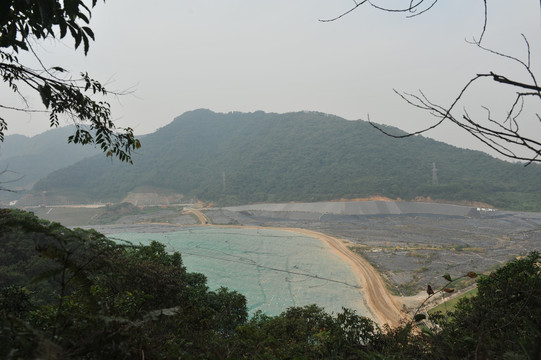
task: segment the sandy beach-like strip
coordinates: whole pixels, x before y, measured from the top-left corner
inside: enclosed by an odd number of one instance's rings
[[[380,326],[386,324],[392,327],[398,326],[401,320],[406,319],[396,298],[389,293],[380,274],[364,259],[349,249],[344,242],[336,238],[314,231],[297,228],[272,228],[281,230],[299,233],[316,238],[329,245],[334,253],[350,265],[361,284],[361,294],[368,308],[372,313],[374,319]]]

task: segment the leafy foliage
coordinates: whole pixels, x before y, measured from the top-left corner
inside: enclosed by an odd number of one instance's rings
[[[83,0],[60,1],[56,0],[48,1],[32,0],[24,1],[12,0],[0,2],[0,75],[9,88],[23,97],[20,85],[25,85],[39,94],[44,105],[49,111],[50,126],[58,126],[62,115],[66,115],[74,120],[75,133],[68,138],[69,142],[83,144],[96,144],[109,156],[114,156],[123,161],[131,162],[131,152],[140,147],[140,142],[134,137],[132,128],[125,128],[118,132],[111,118],[110,107],[107,102],[94,99],[95,95],[107,95],[106,89],[97,81],[93,79],[86,73],[81,73],[79,78],[74,78],[61,66],[46,67],[42,63],[42,69],[31,69],[20,62],[18,55],[21,51],[29,52],[36,56],[31,44],[32,39],[43,40],[50,38],[60,39],[69,36],[73,37],[75,50],[82,44],[85,55],[89,52],[90,41],[94,39],[94,34],[89,25],[92,9],[98,1],[93,0],[89,7]],[[4,140],[4,134],[7,128],[7,120],[0,116],[0,141]],[[33,111],[32,109],[11,107],[4,105],[0,105],[4,109],[20,111]]]
[[[457,358],[527,358],[536,359],[541,356],[541,281],[541,259],[538,252],[534,252],[524,258],[513,261],[487,276],[482,276],[478,281],[478,292],[477,296],[462,299],[457,305],[456,310],[439,324],[444,328],[435,338],[440,354],[452,354]]]
[[[366,349],[370,348],[370,343],[380,332],[378,327],[369,319],[356,315],[354,311],[345,309],[334,317],[315,305],[310,305],[303,307],[291,307],[278,316],[269,317],[259,312],[244,325],[237,328],[237,335],[240,345],[233,357],[239,357],[248,355],[254,358],[274,359],[295,358],[358,358]]]
[[[245,321],[247,316],[246,301],[242,295],[223,289],[213,292],[208,291],[204,275],[186,273],[180,254],[168,254],[161,244],[153,243],[148,246],[128,247],[114,243],[95,231],[78,229],[70,230],[58,224],[39,220],[30,214],[17,211],[3,210],[0,219],[0,243],[10,272],[1,272],[0,302],[3,306],[0,322],[0,338],[5,340],[0,347],[0,357],[40,357],[45,346],[58,354],[52,358],[86,357],[91,358],[132,358],[146,352],[148,358],[163,358],[173,345],[166,342],[157,347],[158,339],[182,336],[181,346],[171,354],[204,354],[207,339],[232,333],[236,325]],[[35,283],[41,284],[44,289],[30,290]],[[47,266],[40,265],[40,259],[48,259]],[[20,276],[14,278],[10,273]]]

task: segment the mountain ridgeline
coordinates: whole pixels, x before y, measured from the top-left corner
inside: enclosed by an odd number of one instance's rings
[[[179,116],[170,124],[142,138],[142,149],[133,156],[134,165],[125,164],[98,155],[52,173],[34,186],[34,191],[45,191],[49,194],[63,194],[75,201],[120,201],[128,192],[146,189],[178,193],[223,205],[260,202],[317,201],[378,195],[409,200],[420,196],[449,201],[480,201],[500,208],[541,211],[541,167],[534,164],[527,166],[502,161],[478,151],[461,149],[420,136],[403,139],[395,139],[384,135],[365,121],[350,121],[324,113],[304,112],[281,114],[259,112],[251,113],[215,113],[208,110],[195,110]],[[433,185],[433,163],[436,163],[438,182]]]
[[[75,126],[68,126],[49,130],[41,134],[30,137],[19,135],[12,135],[6,136],[4,141],[0,145],[0,171],[5,169],[8,171],[1,180],[6,183],[6,187],[14,190],[29,189],[36,181],[54,171],[75,163],[86,157],[90,157],[100,152],[99,150],[87,146],[85,147],[67,143],[66,139],[75,132]],[[16,181],[10,181],[14,179],[20,179]]]

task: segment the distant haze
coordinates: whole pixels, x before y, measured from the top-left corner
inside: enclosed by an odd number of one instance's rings
[[[497,71],[511,77],[522,73],[516,65],[485,53],[464,41],[479,36],[483,20],[483,1],[440,1],[425,15],[408,20],[403,14],[383,13],[369,7],[362,8],[333,23],[322,23],[317,20],[335,16],[352,6],[351,0],[277,0],[270,2],[247,0],[218,1],[198,0],[129,1],[109,0],[96,6],[91,24],[97,40],[91,46],[89,56],[85,58],[80,50],[74,55],[72,41],[37,43],[35,48],[46,64],[64,66],[76,75],[81,71],[87,71],[95,78],[105,83],[110,90],[131,92],[124,96],[108,98],[113,107],[113,117],[120,127],[130,126],[139,134],[150,133],[186,111],[198,108],[208,108],[218,112],[241,111],[283,112],[306,110],[335,114],[350,120],[371,118],[375,122],[396,126],[407,131],[417,130],[434,121],[428,115],[410,107],[393,93],[393,89],[411,92],[421,89],[432,99],[442,105],[449,105],[467,80],[479,72]],[[538,2],[522,0],[506,1],[489,1],[489,19],[486,45],[522,57],[526,52],[520,33],[524,33],[530,41],[533,64],[539,63],[541,38]],[[42,132],[48,128],[47,115],[1,112],[9,126],[9,134],[19,133],[29,135]],[[426,135],[458,146],[487,150],[458,128],[447,126]],[[471,106],[498,104],[499,95],[489,92],[478,93],[479,102]],[[1,102],[20,106],[22,102],[3,85],[0,90]],[[30,106],[40,107],[38,97],[29,97]]]

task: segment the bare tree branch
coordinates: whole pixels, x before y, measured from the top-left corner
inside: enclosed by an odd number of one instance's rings
[[[486,31],[488,18],[488,13],[487,0],[483,0],[484,10],[484,20],[482,29],[478,42],[478,44],[481,44],[482,41]]]
[[[4,186],[4,184],[11,183],[15,182],[24,178],[24,175],[22,175],[14,179],[8,180],[0,181],[0,191],[13,192],[17,192],[17,190],[10,189]],[[10,170],[9,171],[7,167],[4,170],[0,171],[0,177],[8,173],[19,174],[15,172]]]
[[[538,92],[541,92],[541,87],[534,85],[527,84],[511,80],[503,76],[491,72],[488,76],[492,76],[493,80],[500,83],[507,84],[514,86],[523,88],[525,89],[534,90]],[[485,77],[488,74],[484,74]]]
[[[425,133],[440,126],[445,121],[449,121],[468,132],[484,144],[499,154],[508,158],[527,161],[528,164],[532,162],[541,162],[541,141],[536,140],[521,123],[523,118],[532,115],[525,114],[526,99],[531,98],[541,102],[541,88],[531,67],[531,54],[530,45],[525,35],[521,34],[525,44],[526,50],[525,60],[494,50],[483,45],[488,23],[488,9],[487,0],[483,0],[484,18],[479,38],[468,42],[493,55],[507,59],[520,65],[531,81],[519,81],[495,72],[479,73],[470,79],[462,88],[449,106],[443,106],[433,103],[421,90],[416,94],[395,91],[407,104],[427,112],[436,119],[435,123],[420,130],[405,134],[392,134],[367,118],[371,125],[386,135],[395,138],[405,138]],[[473,85],[484,79],[490,79],[495,83],[518,89],[516,94],[510,102],[510,106],[503,117],[494,117],[488,106],[479,105],[487,114],[485,119],[476,119],[469,114],[465,107],[458,115],[458,104],[466,100],[466,94]],[[319,20],[324,22],[335,21],[352,12],[367,3],[374,8],[386,12],[410,12],[408,18],[418,16],[425,13],[434,7],[439,0],[408,0],[408,6],[391,8],[379,5],[373,0],[366,0],[360,2],[354,1],[354,6],[338,16],[327,20]],[[541,123],[541,117],[536,112],[535,119],[537,124]],[[528,155],[517,154],[518,149],[525,151]]]
[[[429,10],[439,1],[437,0],[433,0],[432,3],[418,13],[415,13],[427,0],[417,0],[419,1],[410,0],[408,6],[401,8],[391,8],[375,4],[372,0],[364,0],[359,2],[353,1],[355,5],[348,10],[332,18],[326,19],[319,19],[320,22],[332,22],[337,20],[351,13],[356,10],[361,6],[367,3],[372,7],[382,11],[399,13],[410,12],[415,14],[407,16],[412,17],[420,15]]]
[[[355,6],[347,11],[333,18],[327,19],[319,19],[320,22],[330,22],[335,21],[343,17],[352,12],[365,3],[369,1],[367,0],[363,0],[363,1],[359,3],[355,2]]]
[[[480,41],[472,43],[481,49],[495,55],[520,64],[530,79],[531,83],[517,81],[493,72],[478,74],[468,81],[448,108],[431,102],[422,91],[417,94],[395,92],[410,105],[419,109],[426,111],[437,120],[434,124],[417,131],[405,134],[391,134],[372,122],[371,125],[386,135],[396,138],[404,138],[424,133],[437,127],[447,120],[468,132],[484,144],[501,155],[511,159],[525,161],[529,164],[533,162],[541,162],[541,141],[533,139],[531,134],[521,128],[520,123],[524,114],[525,98],[532,98],[541,102],[541,89],[531,68],[531,57],[530,48],[527,38],[522,34],[526,47],[526,60],[522,60],[514,56],[508,55],[482,46]],[[490,79],[494,82],[527,91],[517,91],[515,97],[503,118],[499,120],[493,117],[489,108],[483,105],[479,106],[486,111],[487,115],[484,121],[475,119],[463,108],[463,116],[455,115],[457,104],[465,98],[467,92],[473,84],[485,78]],[[520,155],[510,146],[526,151],[527,155]],[[540,116],[536,115],[538,121],[541,121]]]

